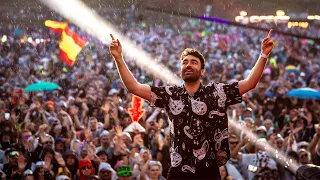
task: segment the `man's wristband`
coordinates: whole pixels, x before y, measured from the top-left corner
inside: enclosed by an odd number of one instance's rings
[[[261,51],[260,55],[263,59],[264,58],[268,59],[268,55],[267,55],[262,52]]]

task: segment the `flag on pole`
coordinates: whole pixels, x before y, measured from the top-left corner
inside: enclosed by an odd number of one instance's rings
[[[87,43],[79,37],[79,35],[72,31],[69,27],[67,23],[59,22],[49,20],[45,20],[45,25],[55,32],[59,34],[61,34],[61,39],[59,43],[60,53],[60,57],[68,66],[72,66],[76,60],[76,58],[79,53]]]

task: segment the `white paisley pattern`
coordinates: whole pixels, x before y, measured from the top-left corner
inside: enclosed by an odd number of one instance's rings
[[[169,122],[170,126],[171,144],[170,148],[171,168],[174,169],[174,174],[169,174],[169,178],[180,176],[190,178],[190,174],[198,177],[201,172],[196,169],[206,168],[206,172],[213,172],[205,175],[207,179],[214,179],[218,176],[214,172],[220,173],[218,167],[226,163],[230,156],[228,137],[228,122],[226,112],[226,106],[242,102],[242,98],[239,91],[238,82],[231,84],[211,83],[205,86],[201,84],[199,89],[193,96],[189,95],[183,86],[151,87],[151,100],[156,106],[165,108],[171,121]]]

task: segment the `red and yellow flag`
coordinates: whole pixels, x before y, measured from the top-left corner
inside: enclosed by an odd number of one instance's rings
[[[61,34],[61,39],[59,43],[60,53],[60,57],[67,65],[72,66],[76,60],[76,58],[79,53],[86,44],[86,42],[80,38],[77,34],[70,29],[67,23],[58,22],[49,20],[46,20],[44,24],[55,32]]]

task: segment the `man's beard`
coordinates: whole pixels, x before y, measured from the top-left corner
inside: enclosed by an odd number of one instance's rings
[[[201,76],[201,70],[187,69],[181,73],[181,76],[184,81],[184,82],[191,83],[195,82],[199,80]],[[186,72],[187,70],[191,70],[192,72],[192,74],[190,75],[186,75]]]

